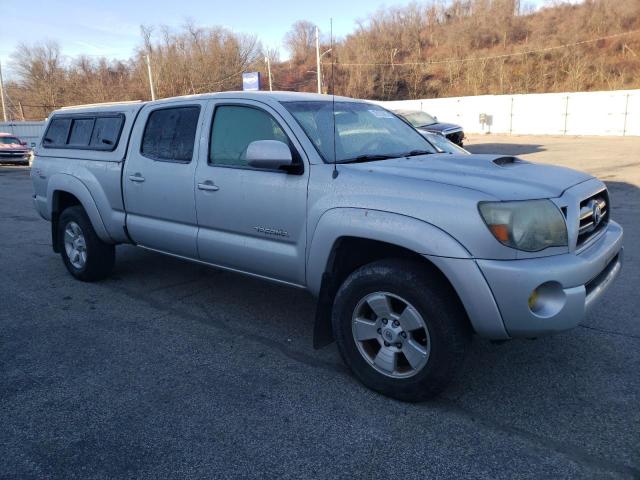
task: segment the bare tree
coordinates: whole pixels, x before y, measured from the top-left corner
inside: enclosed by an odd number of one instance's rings
[[[303,20],[295,22],[292,26],[291,30],[285,35],[284,44],[287,49],[290,53],[293,60],[300,62],[304,62],[310,59],[314,51],[316,25],[308,21]]]

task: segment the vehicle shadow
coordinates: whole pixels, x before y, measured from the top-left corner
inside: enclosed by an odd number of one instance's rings
[[[529,154],[534,153],[541,152],[546,150],[543,145],[537,144],[521,144],[499,143],[481,143],[477,144],[465,144],[465,149],[475,154],[490,154],[513,155]]]

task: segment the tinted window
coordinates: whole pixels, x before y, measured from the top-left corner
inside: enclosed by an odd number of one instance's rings
[[[143,155],[159,160],[189,162],[192,158],[200,108],[195,106],[191,107],[166,108],[153,111],[149,116],[144,132],[141,151]]]
[[[66,115],[62,117],[52,118],[44,137],[43,146],[50,148],[62,148],[111,151],[116,148],[125,118],[123,114],[92,115],[81,114],[83,115]]]
[[[62,145],[66,144],[71,120],[70,118],[54,118],[50,123],[44,138],[45,145]]]
[[[124,118],[121,116],[115,116],[113,117],[97,117],[91,138],[91,146],[100,149],[113,149],[117,144]]]
[[[248,145],[253,141],[262,140],[276,140],[281,141],[289,145],[289,141],[286,135],[273,118],[268,113],[255,108],[240,106],[221,106],[216,108],[211,136],[210,154],[209,158],[210,162],[217,165],[236,166],[243,167],[247,166],[245,156]]]
[[[71,131],[69,137],[68,144],[78,146],[84,146],[88,145],[90,140],[95,118],[86,118],[84,119],[74,119],[72,122]]]

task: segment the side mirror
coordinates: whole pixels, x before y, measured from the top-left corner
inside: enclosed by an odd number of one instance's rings
[[[27,142],[26,141],[22,141],[19,143],[23,146],[27,146]]]
[[[437,116],[433,116],[433,117],[436,122],[438,122],[438,120]]]
[[[288,145],[280,141],[272,140],[259,140],[249,144],[246,151],[245,157],[249,165],[255,168],[268,169],[277,169],[291,166],[293,162],[292,154]]]

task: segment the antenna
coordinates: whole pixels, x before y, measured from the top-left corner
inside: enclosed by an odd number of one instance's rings
[[[335,94],[334,71],[334,66],[335,62],[334,58],[333,41],[332,18],[330,18],[330,49],[332,53],[331,58],[332,58],[331,65],[331,81],[332,103],[333,134],[333,153],[334,157],[332,178],[334,179],[338,177],[337,163],[336,144],[336,127],[335,104]]]

